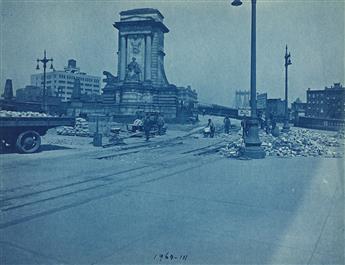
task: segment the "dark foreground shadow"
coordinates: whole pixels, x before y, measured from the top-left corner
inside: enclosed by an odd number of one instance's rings
[[[73,148],[62,146],[50,144],[44,144],[40,146],[39,150],[34,153],[39,153],[49,151],[64,150],[71,149]],[[0,150],[0,154],[4,154],[19,153],[15,148],[11,148],[7,147],[9,148],[4,148]]]
[[[44,144],[46,145],[41,145],[41,146],[38,152],[52,151],[57,150],[64,150],[71,149],[73,148],[63,146],[48,144]]]

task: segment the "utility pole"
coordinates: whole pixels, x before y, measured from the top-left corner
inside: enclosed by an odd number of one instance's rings
[[[53,58],[47,59],[46,54],[46,50],[44,50],[44,58],[42,59],[37,59],[37,63],[36,70],[39,70],[39,63],[41,62],[43,65],[44,74],[43,75],[43,87],[42,104],[42,110],[46,113],[48,109],[47,110],[46,92],[46,71],[47,63],[50,62],[51,62],[51,64],[50,69],[54,69],[53,66],[52,61],[53,63]]]
[[[290,128],[289,125],[289,120],[288,103],[288,66],[292,64],[291,60],[291,56],[290,51],[288,54],[288,48],[286,44],[285,60],[285,118],[283,127],[282,131],[284,132],[288,132]]]

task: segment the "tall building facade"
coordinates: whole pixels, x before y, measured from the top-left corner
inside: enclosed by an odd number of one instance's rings
[[[55,70],[46,73],[46,87],[47,95],[51,95],[60,97],[62,102],[67,102],[71,100],[72,95],[73,91],[74,81],[76,78],[80,80],[81,90],[81,94],[88,95],[100,95],[101,91],[101,77],[91,75],[81,72],[79,66],[78,68],[76,64],[76,60],[70,59],[67,66],[62,70]],[[44,81],[43,73],[31,75],[31,85],[43,88],[43,79]]]
[[[330,87],[326,87],[322,90],[312,90],[308,87],[307,94],[307,104],[306,111],[305,115],[308,117],[312,117],[332,119],[345,119],[345,88],[339,83],[334,83],[334,85]]]

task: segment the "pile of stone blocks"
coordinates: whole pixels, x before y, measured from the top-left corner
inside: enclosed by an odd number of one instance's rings
[[[0,110],[0,117],[52,117],[51,115],[43,113],[27,111],[27,112],[10,111],[4,110]]]
[[[60,135],[73,136],[90,137],[91,135],[90,131],[89,130],[88,121],[82,118],[76,118],[76,123],[74,127],[64,126],[57,129],[57,134]]]

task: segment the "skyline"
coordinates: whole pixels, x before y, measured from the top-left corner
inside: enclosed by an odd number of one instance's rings
[[[164,23],[171,31],[165,35],[165,69],[169,82],[177,86],[190,86],[198,91],[199,101],[227,105],[232,105],[236,90],[248,90],[250,81],[250,3],[246,0],[241,7],[232,7],[229,1],[211,1],[195,1],[114,1],[89,1],[85,2],[75,1],[60,2],[54,1],[33,2],[23,1],[1,1],[1,34],[2,38],[1,61],[1,90],[2,92],[7,78],[13,79],[14,90],[30,84],[30,75],[39,72],[35,71],[36,59],[43,57],[43,50],[47,49],[47,57],[54,59],[55,70],[61,70],[71,58],[75,59],[82,72],[103,77],[102,72],[106,70],[117,76],[118,31],[111,25],[119,19],[119,12],[130,9],[146,7],[157,8],[164,16]],[[336,82],[344,83],[344,1],[305,1],[301,2],[265,1],[257,1],[257,92],[268,92],[269,98],[284,98],[284,63],[285,45],[287,44],[291,53],[292,64],[289,68],[289,103],[298,97],[305,101],[306,89],[322,89]],[[49,14],[49,18],[42,15]]]

